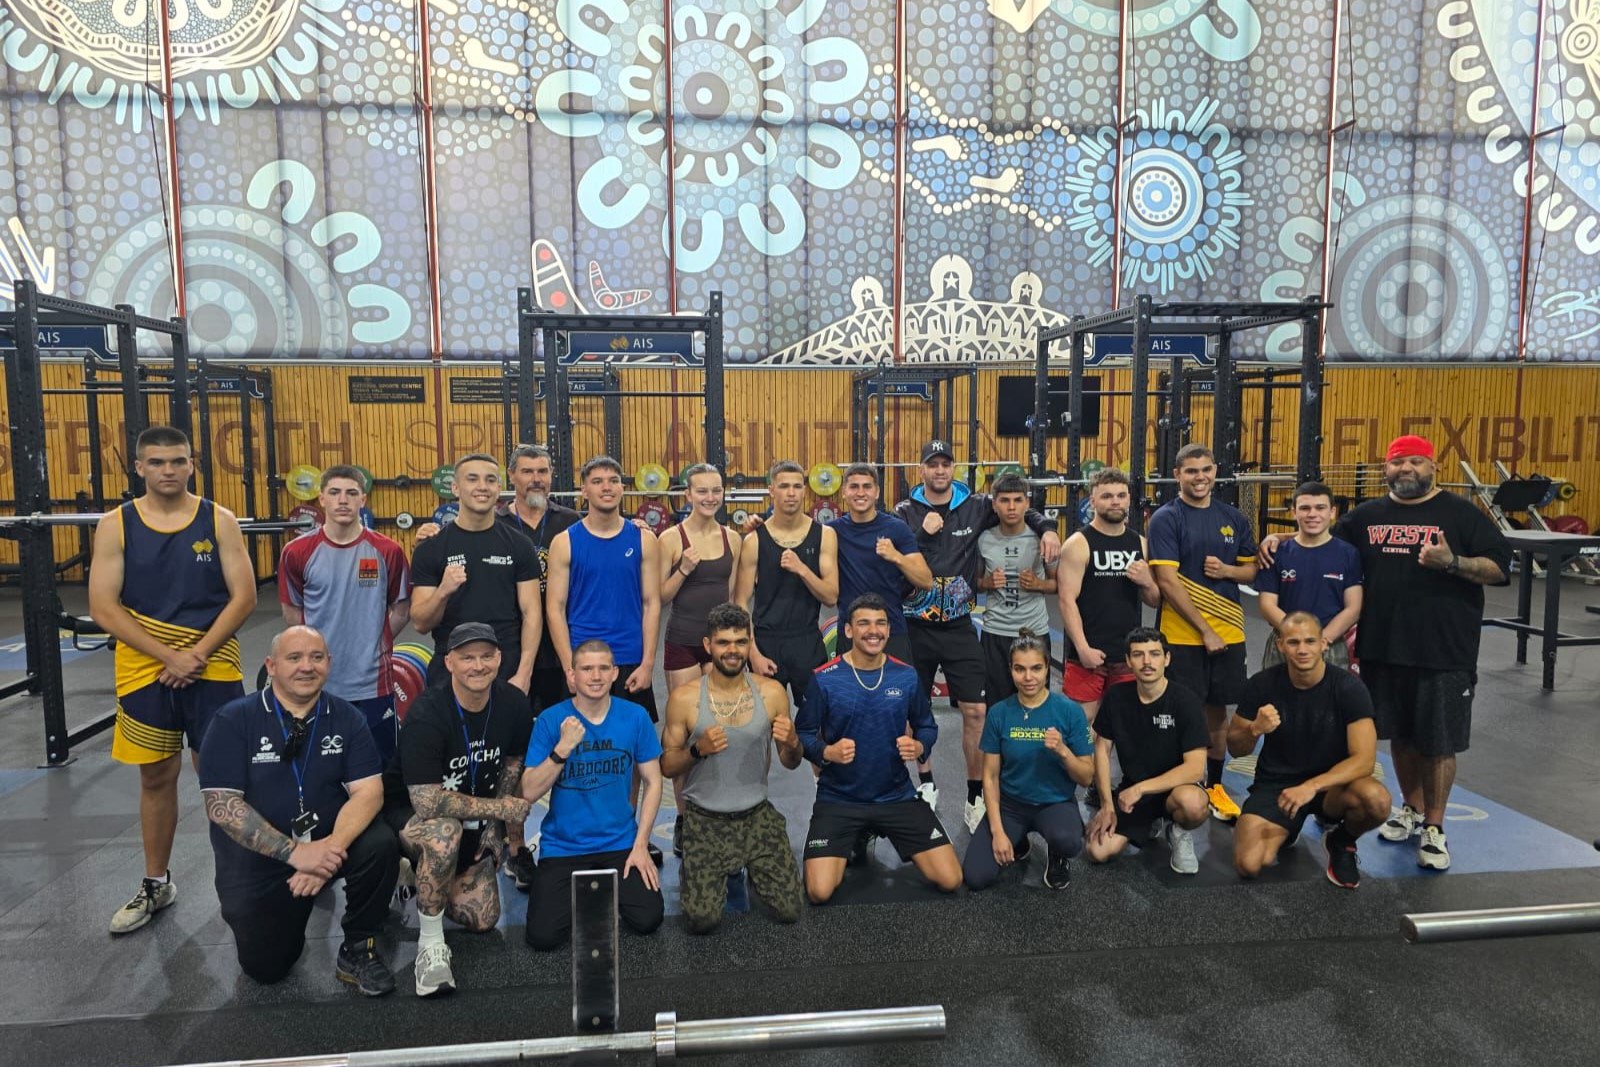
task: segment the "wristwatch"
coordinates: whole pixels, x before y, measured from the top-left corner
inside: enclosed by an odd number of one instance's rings
[[[1445,569],[1447,574],[1458,574],[1460,570],[1460,559],[1459,555],[1453,555],[1451,561]]]
[[[559,765],[565,764],[568,760],[568,757],[560,755],[558,751],[552,748],[549,759]]]

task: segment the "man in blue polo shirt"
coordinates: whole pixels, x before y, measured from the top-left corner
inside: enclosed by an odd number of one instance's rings
[[[1283,540],[1271,564],[1259,568],[1254,584],[1261,616],[1275,631],[1267,640],[1262,662],[1263,670],[1284,663],[1275,632],[1288,615],[1302,611],[1317,616],[1327,643],[1324,655],[1331,664],[1348,667],[1347,635],[1359,617],[1363,601],[1363,569],[1357,547],[1332,535],[1332,524],[1336,514],[1331,489],[1315,480],[1298,486],[1293,494],[1293,512],[1297,528],[1294,538]]]
[[[241,969],[257,982],[274,983],[288,974],[304,948],[306,926],[317,896],[334,877],[345,880],[344,938],[337,955],[336,976],[371,997],[394,990],[394,976],[375,951],[375,939],[384,922],[398,873],[398,844],[387,824],[375,818],[382,804],[381,763],[364,715],[346,700],[323,692],[329,669],[328,646],[320,633],[309,626],[292,626],[274,638],[266,664],[271,684],[262,691],[232,701],[218,710],[200,749],[199,774],[215,857],[215,882],[223,918],[233,931]]]
[[[794,728],[807,758],[820,769],[816,798],[804,849],[804,881],[808,898],[815,904],[827,903],[841,882],[847,865],[864,834],[888,837],[903,861],[911,861],[926,880],[948,893],[960,887],[963,872],[947,834],[932,808],[918,799],[905,762],[927,760],[938,734],[927,692],[919,683],[915,669],[884,654],[894,616],[882,598],[868,593],[851,602],[843,618],[853,646],[846,653],[817,670]]]

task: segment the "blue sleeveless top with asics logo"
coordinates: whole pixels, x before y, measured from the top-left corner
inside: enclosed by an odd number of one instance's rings
[[[180,650],[198,643],[230,600],[217,543],[214,502],[198,497],[195,510],[186,524],[173,530],[161,530],[146,523],[135,500],[118,508],[122,531],[124,571],[120,602],[141,626],[161,643]],[[120,642],[116,649],[117,689],[119,696],[155,681],[164,667],[159,661]],[[242,679],[238,641],[230,637],[211,657],[200,677],[208,680],[235,681]]]
[[[616,664],[638,664],[643,660],[641,571],[643,560],[641,529],[626,520],[618,534],[609,538],[595,537],[581,521],[568,528],[570,560],[567,618],[572,649],[588,640],[599,639],[609,644]]]

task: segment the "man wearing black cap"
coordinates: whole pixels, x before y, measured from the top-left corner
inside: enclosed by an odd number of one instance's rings
[[[954,479],[953,445],[935,438],[922,448],[922,484],[896,506],[895,514],[915,532],[918,547],[933,576],[933,588],[915,591],[903,604],[916,671],[925,690],[931,690],[934,676],[942,668],[952,696],[963,716],[962,746],[966,764],[967,794],[964,816],[969,832],[974,832],[986,814],[982,794],[983,755],[979,747],[985,716],[985,668],[982,648],[971,619],[982,563],[978,535],[1000,523],[990,496],[974,492]],[[1041,539],[1041,554],[1046,564],[1054,563],[1061,547],[1054,525],[1031,508],[1023,520]],[[919,765],[919,795],[931,805],[938,801],[930,766]]]
[[[1339,524],[1334,533],[1355,546],[1361,558],[1365,585],[1355,644],[1362,678],[1372,696],[1379,738],[1391,740],[1391,755],[1404,803],[1378,831],[1383,840],[1401,843],[1418,836],[1418,865],[1435,870],[1448,870],[1450,859],[1442,823],[1455,775],[1457,754],[1468,749],[1485,585],[1507,583],[1510,547],[1496,525],[1470,501],[1437,487],[1434,445],[1418,435],[1403,435],[1390,442],[1384,469],[1389,495],[1357,505]],[[1263,554],[1276,550],[1278,537],[1263,540]]]
[[[443,930],[445,914],[472,933],[493,930],[501,914],[496,871],[504,847],[506,823],[521,827],[531,808],[519,795],[521,771],[533,720],[528,701],[520,689],[497,679],[503,654],[494,627],[482,622],[456,625],[445,641],[444,664],[451,684],[428,689],[411,707],[401,731],[397,758],[385,777],[385,820],[398,833],[402,850],[415,869],[419,932],[415,974],[417,995],[428,996],[453,990],[455,982]]]

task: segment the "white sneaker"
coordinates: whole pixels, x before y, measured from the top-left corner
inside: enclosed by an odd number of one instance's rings
[[[1418,866],[1430,869],[1443,871],[1450,867],[1450,857],[1447,847],[1447,837],[1438,827],[1424,826],[1421,832],[1421,838],[1418,848]]]
[[[166,882],[145,878],[138,893],[114,914],[109,926],[110,934],[121,935],[138,929],[147,924],[155,913],[173,904],[176,899],[176,890],[169,873]]]
[[[937,806],[939,791],[934,783],[921,783],[916,790],[918,798],[924,801],[933,810],[937,813]]]
[[[1172,825],[1168,819],[1164,817],[1157,817],[1152,820],[1149,831],[1149,839],[1153,841],[1158,840],[1165,834],[1169,826]]]
[[[1424,814],[1404,803],[1378,830],[1379,837],[1392,842],[1403,842],[1423,832]]]
[[[416,993],[420,998],[453,991],[455,986],[451,962],[452,956],[451,951],[445,943],[441,942],[420,949],[414,967]]]
[[[1182,828],[1174,822],[1169,825],[1167,834],[1170,850],[1170,867],[1174,872],[1185,875],[1193,875],[1198,873],[1198,863],[1191,831]]]
[[[986,802],[981,795],[974,800],[967,802],[964,809],[964,822],[969,834],[975,833],[986,817]]]

